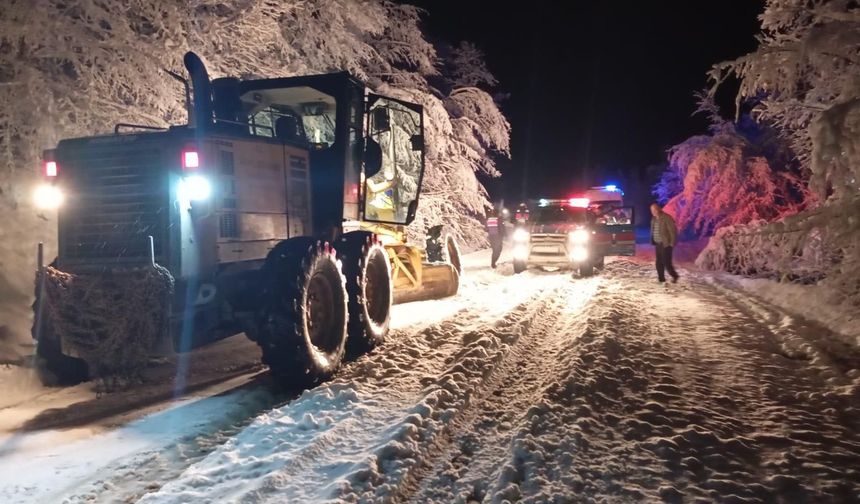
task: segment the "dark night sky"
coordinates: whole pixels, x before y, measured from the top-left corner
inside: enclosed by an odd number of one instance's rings
[[[499,80],[498,91],[511,94],[501,105],[512,125],[512,159],[499,161],[503,179],[487,183],[494,198],[518,199],[527,180],[527,196],[561,196],[589,182],[596,184],[608,181],[613,170],[633,171],[664,160],[666,149],[691,135],[705,132],[706,120],[690,116],[695,108],[693,93],[707,85],[706,74],[712,63],[740,56],[754,49],[763,3],[759,0],[697,1],[693,0],[583,1],[561,2],[538,0],[505,4],[497,1],[417,0],[408,1],[427,10],[423,27],[430,37],[453,43],[469,39],[485,51],[489,67]],[[733,96],[729,89],[719,97],[729,115]]]

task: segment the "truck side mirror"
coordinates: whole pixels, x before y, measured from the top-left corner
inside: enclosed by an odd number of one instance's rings
[[[380,144],[371,138],[367,138],[366,142],[364,160],[365,177],[368,178],[372,177],[380,171],[382,167],[382,150]]]
[[[418,200],[411,200],[408,205],[406,220],[405,224],[408,225],[412,223],[416,216],[418,205]]]
[[[424,147],[424,140],[423,135],[412,135],[410,138],[411,147],[413,151],[423,151]]]
[[[373,133],[380,133],[390,130],[390,120],[389,109],[384,107],[380,107],[372,110]]]

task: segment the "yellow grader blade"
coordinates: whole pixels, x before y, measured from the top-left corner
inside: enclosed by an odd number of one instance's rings
[[[443,298],[456,294],[459,287],[459,275],[454,266],[448,263],[422,263],[422,283],[416,287],[410,284],[395,284],[394,293],[394,303],[402,303]]]
[[[459,287],[459,274],[456,268],[449,262],[430,263],[425,261],[423,251],[410,245],[400,243],[386,245],[392,267],[392,281],[394,288],[394,304],[443,298],[456,294]]]

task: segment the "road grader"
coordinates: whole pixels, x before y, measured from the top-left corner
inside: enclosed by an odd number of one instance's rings
[[[365,85],[347,73],[247,80],[229,77],[211,80],[202,59],[189,51],[183,60],[190,79],[175,72],[168,72],[184,85],[188,123],[167,128],[119,123],[112,134],[63,140],[43,154],[43,184],[35,191],[38,206],[58,213],[57,259],[46,265],[40,244],[33,331],[39,369],[55,383],[73,383],[135,364],[122,356],[135,347],[139,353],[182,352],[242,332],[260,345],[263,361],[279,381],[310,384],[331,377],[347,355],[364,353],[382,342],[388,333],[392,304],[455,295],[461,271],[458,245],[447,235],[431,249],[407,243],[406,228],[416,216],[425,165],[423,107],[367,92]]]

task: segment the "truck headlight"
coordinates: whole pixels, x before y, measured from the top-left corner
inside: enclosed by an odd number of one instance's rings
[[[588,248],[581,246],[576,246],[571,250],[570,255],[570,261],[578,263],[583,262],[588,259]]]
[[[42,184],[37,187],[34,192],[34,202],[37,208],[44,210],[53,210],[58,208],[64,202],[64,196],[61,190],[53,184]]]
[[[573,231],[569,232],[568,237],[570,242],[577,244],[587,243],[590,238],[588,231],[584,229],[578,229]]]
[[[210,183],[206,177],[199,175],[192,175],[181,178],[178,190],[178,195],[181,200],[192,201],[200,201],[208,199],[212,192]]]
[[[519,228],[514,231],[513,236],[513,240],[516,242],[525,242],[529,241],[530,234],[527,230],[522,228]]]

